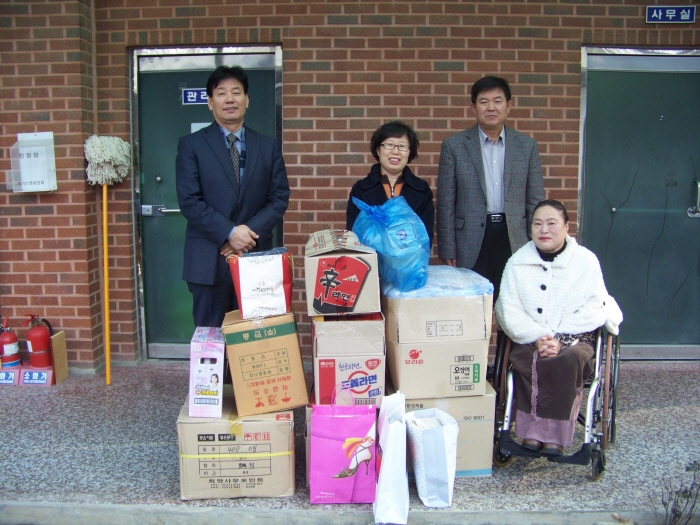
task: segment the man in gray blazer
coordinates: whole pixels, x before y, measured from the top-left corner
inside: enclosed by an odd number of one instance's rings
[[[221,326],[225,313],[238,308],[226,255],[272,249],[273,228],[282,218],[287,208],[290,192],[286,171],[279,142],[244,126],[244,117],[249,104],[247,75],[241,67],[218,66],[207,82],[208,104],[216,122],[179,140],[176,163],[176,186],[180,208],[187,221],[183,275],[193,296],[193,318],[196,326]]]
[[[494,286],[494,302],[497,298],[504,267],[509,257],[528,241],[534,207],[544,196],[541,162],[536,140],[505,126],[512,102],[510,87],[504,79],[488,75],[474,83],[471,92],[471,108],[477,120],[477,125],[449,137],[442,142],[437,181],[437,237],[439,258],[451,266],[471,269],[490,280]]]

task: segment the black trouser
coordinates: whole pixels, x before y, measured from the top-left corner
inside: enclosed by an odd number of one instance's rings
[[[223,279],[222,282],[212,286],[199,284],[188,282],[188,287],[193,296],[193,317],[195,326],[212,327],[221,327],[225,314],[230,311],[238,309],[236,298],[231,277],[227,271],[227,278]]]
[[[508,260],[512,254],[509,239],[506,220],[503,214],[501,222],[493,222],[490,216],[487,216],[485,230],[481,248],[476,262],[472,270],[486,278],[493,284],[494,288],[493,302],[496,302],[500,289],[500,285],[504,269]]]

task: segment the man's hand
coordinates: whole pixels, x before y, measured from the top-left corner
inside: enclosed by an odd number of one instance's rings
[[[452,267],[457,267],[457,259],[446,259],[441,261],[443,262],[443,263]]]
[[[245,225],[237,225],[232,235],[220,250],[221,255],[226,256],[235,254],[246,253],[252,250],[256,245],[256,241],[259,236]]]

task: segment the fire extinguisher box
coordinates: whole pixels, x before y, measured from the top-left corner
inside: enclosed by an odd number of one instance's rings
[[[19,384],[21,386],[44,386],[46,387],[55,385],[55,379],[53,367],[47,368],[36,368],[29,366],[23,366],[20,373]]]
[[[21,367],[5,367],[0,370],[0,386],[15,386],[19,384],[20,375],[21,371]]]

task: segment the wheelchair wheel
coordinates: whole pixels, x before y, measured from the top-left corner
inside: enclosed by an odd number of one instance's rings
[[[515,455],[507,455],[501,452],[499,444],[496,442],[493,449],[493,465],[496,467],[501,468],[509,466],[515,461]]]
[[[605,456],[603,450],[593,449],[591,457],[591,481],[598,481],[603,476],[605,469]]]
[[[602,406],[599,406],[601,418],[601,425],[602,433],[601,446],[603,450],[607,450],[608,445],[613,443],[615,439],[615,422],[617,403],[617,391],[619,375],[619,337],[609,335],[607,343],[604,363],[605,369],[603,377],[602,394]]]

